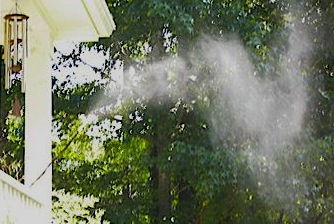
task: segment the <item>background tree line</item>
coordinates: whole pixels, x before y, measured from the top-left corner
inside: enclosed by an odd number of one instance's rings
[[[62,54],[57,48],[53,68],[55,72],[65,67],[77,67],[85,63],[81,56],[83,51],[91,49],[104,54],[106,59],[102,67],[89,66],[92,70],[101,75],[100,79],[80,84],[74,83],[70,74],[65,80],[53,76],[53,128],[55,139],[53,145],[53,185],[55,192],[54,213],[59,222],[88,222],[104,220],[113,223],[320,223],[331,223],[333,219],[333,179],[331,173],[333,162],[332,114],[333,110],[333,54],[334,4],[329,1],[307,0],[296,2],[291,1],[207,0],[184,1],[158,0],[137,1],[106,0],[117,25],[117,29],[110,38],[101,39],[97,44],[80,44],[70,54]],[[291,170],[307,184],[294,187],[306,187],[301,195],[296,195],[287,206],[287,201],[264,196],[256,179],[251,174],[249,160],[244,156],[249,148],[257,149],[258,139],[241,131],[234,125],[229,104],[219,109],[214,105],[217,94],[216,89],[209,88],[217,81],[211,75],[214,64],[206,64],[201,60],[195,67],[191,54],[198,46],[198,40],[205,35],[213,36],[215,40],[225,40],[237,36],[254,66],[258,79],[275,80],[279,69],[278,60],[288,51],[292,20],[307,32],[312,43],[312,53],[297,63],[309,65],[303,72],[309,98],[303,133],[294,143],[287,146],[276,165],[285,172]],[[23,119],[10,116],[16,90],[9,94],[1,90],[1,168],[18,179],[22,179],[23,131]],[[119,86],[111,88],[114,71],[121,65],[125,71],[123,83],[132,83],[134,79],[140,79],[143,87],[138,93]],[[172,66],[177,62],[182,57],[188,76],[200,74],[204,85],[196,85],[175,75],[180,72]],[[80,208],[75,209],[67,207],[68,201],[83,201],[90,197],[94,198]],[[145,89],[145,83],[153,80],[169,85],[159,85],[157,89]],[[277,184],[289,189],[287,174],[277,177]],[[223,121],[219,127],[220,134],[213,138],[214,128],[219,119]],[[166,69],[154,65],[159,60]],[[184,90],[183,95],[177,95],[180,88]],[[265,172],[266,165],[256,172]],[[151,74],[147,80],[143,78],[146,73]],[[23,95],[19,97],[24,108]],[[74,213],[77,209],[85,212]],[[66,216],[69,211],[74,215]],[[208,119],[207,113],[214,119]],[[135,68],[136,74],[130,73]]]

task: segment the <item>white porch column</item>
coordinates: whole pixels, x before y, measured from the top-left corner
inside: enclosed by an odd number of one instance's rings
[[[53,41],[71,41],[82,42],[97,41],[99,37],[109,37],[115,28],[115,25],[106,3],[105,0],[74,0],[70,1],[66,0],[19,0],[18,2],[21,12],[29,16],[28,50],[27,70],[25,78],[26,91],[25,96],[25,173],[24,175],[25,183],[35,194],[39,195],[39,200],[45,205],[46,211],[45,220],[41,223],[50,223],[51,217],[52,189],[51,142],[52,112],[51,81],[51,56],[53,53]],[[0,0],[0,15],[1,19],[13,9],[15,1],[11,0]],[[0,22],[0,44],[3,45],[3,29],[2,22]]]
[[[51,35],[47,29],[35,27],[30,36],[30,47],[26,80],[25,107],[25,181],[25,185],[29,186],[40,198],[40,200],[44,203],[46,211],[46,221],[43,223],[50,223],[51,218],[52,192],[52,175],[51,156],[51,145],[52,108],[51,85],[51,57],[53,50],[52,40]]]

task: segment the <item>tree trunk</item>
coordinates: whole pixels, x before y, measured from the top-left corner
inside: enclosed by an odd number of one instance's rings
[[[178,178],[178,198],[179,200],[178,205],[178,209],[179,215],[178,215],[180,224],[181,223],[196,223],[196,204],[195,197],[194,193],[195,193],[194,189],[188,184],[188,182],[181,177],[182,178]]]
[[[151,170],[152,183],[153,199],[153,207],[151,212],[152,218],[153,223],[169,222],[172,213],[171,208],[171,177],[170,173],[164,169],[162,169],[160,164],[155,163]],[[163,154],[165,150],[165,141],[162,141],[158,138],[154,138],[154,146],[152,154],[154,160],[159,162],[159,159]]]
[[[159,180],[158,191],[157,193],[158,197],[159,213],[158,215],[160,222],[163,221],[169,222],[169,221],[171,217],[171,193],[170,195],[171,187],[171,177],[169,172],[163,171],[160,168],[158,176]]]
[[[158,179],[159,174],[157,166],[157,165],[154,161],[154,163],[150,169],[150,173],[151,179],[150,186],[152,193],[152,206],[150,210],[150,216],[152,220],[152,223],[158,223],[159,209],[159,205],[157,204],[158,198],[157,190],[159,185],[159,177]],[[157,151],[154,146],[153,150],[152,148],[151,156],[152,160],[156,160],[157,156]]]

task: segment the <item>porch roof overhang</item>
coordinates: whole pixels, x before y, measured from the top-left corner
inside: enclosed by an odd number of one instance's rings
[[[18,0],[19,10],[30,17],[34,17],[43,20],[43,23],[48,27],[51,32],[52,37],[54,41],[70,41],[83,42],[96,41],[101,37],[109,37],[115,29],[115,24],[106,4],[105,0],[27,0]],[[1,6],[0,5],[1,14],[1,33],[3,33],[3,19],[4,15],[11,12],[15,6],[15,1],[11,0],[0,0]],[[0,44],[3,44],[3,35],[0,35]]]

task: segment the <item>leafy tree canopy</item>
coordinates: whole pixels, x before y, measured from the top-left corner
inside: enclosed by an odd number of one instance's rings
[[[93,220],[97,222],[107,220],[112,223],[307,223],[332,223],[333,178],[330,172],[333,168],[332,99],[334,4],[328,1],[310,0],[297,1],[201,0],[190,1],[158,0],[106,0],[118,27],[110,38],[105,38],[94,44],[79,44],[72,47],[72,51],[65,52],[59,47],[55,48],[53,84],[53,163],[53,186],[55,190],[54,211],[58,220],[72,222]],[[280,86],[297,75],[302,78],[309,99],[302,135],[292,139],[273,135],[267,142],[260,138],[264,132],[261,125],[272,128],[270,132],[285,136],[278,125],[294,128],[290,123],[278,123],[285,115],[278,112],[296,97],[300,97],[293,87]],[[1,166],[4,170],[16,161],[22,161],[22,122],[7,115],[15,95],[11,94],[12,99],[2,100],[1,123],[3,132],[0,143],[6,143],[2,155]],[[242,96],[264,95],[264,101],[255,101],[266,105],[273,101],[283,102],[269,114],[278,119],[273,126],[263,121],[273,121],[259,113],[254,113],[249,116],[243,111],[253,101],[243,101]],[[78,209],[81,213],[68,209],[62,201],[67,198],[82,201],[91,196],[99,199]],[[221,66],[218,60],[225,60],[216,55],[209,60],[209,49],[213,52],[224,51],[230,60],[229,66]],[[97,55],[102,63],[97,64],[85,57],[90,51]],[[289,49],[299,46],[308,36],[308,42],[300,48],[298,58]],[[268,152],[261,151],[265,143],[276,149]],[[82,66],[90,72],[83,81],[75,78],[84,76]],[[104,212],[91,213],[90,205]],[[303,57],[299,57],[305,53],[303,46],[311,50]],[[216,43],[216,49],[209,48],[210,43]],[[17,160],[7,158],[14,153]],[[19,172],[12,168],[13,176]],[[68,211],[76,216],[66,216]]]

